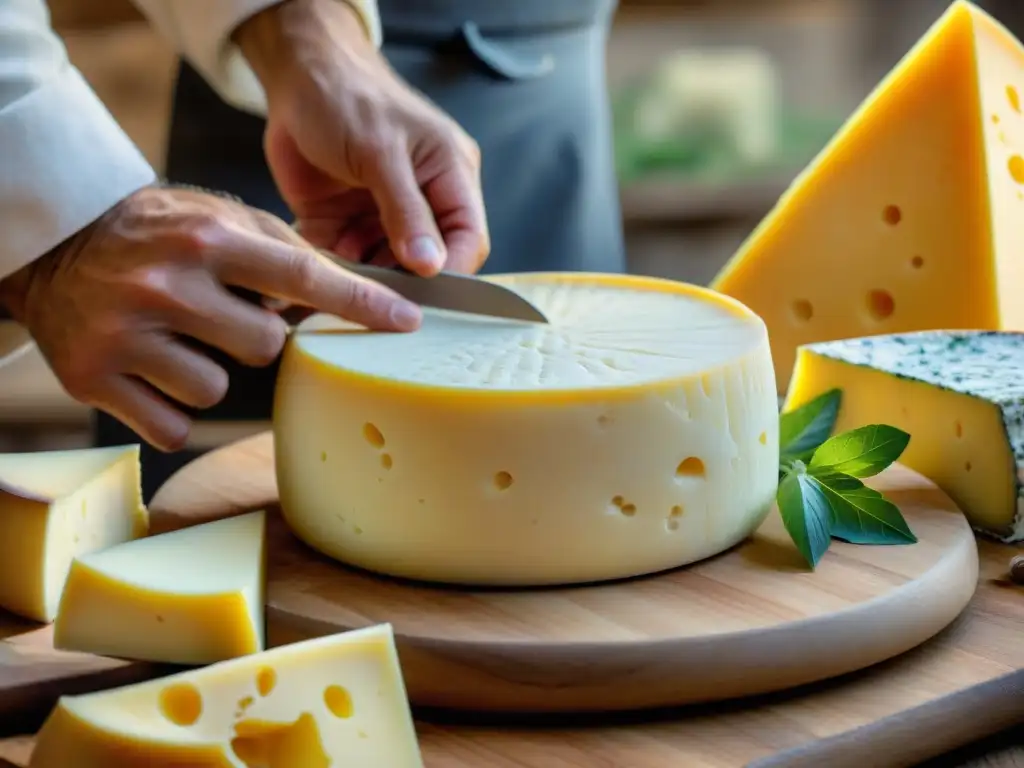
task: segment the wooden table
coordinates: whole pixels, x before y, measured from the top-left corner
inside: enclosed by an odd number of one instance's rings
[[[515,720],[433,712],[418,712],[420,738],[428,768],[684,768],[752,766],[883,768],[890,766],[910,766],[1024,722],[1024,588],[1008,582],[1007,568],[1010,557],[1024,548],[1001,546],[983,540],[979,545],[981,563],[978,592],[965,613],[952,626],[925,645],[885,664],[824,684],[755,700],[664,711],[611,716]],[[231,465],[217,468],[228,473],[263,473],[269,498],[274,498],[273,476],[266,477],[269,438],[260,435],[245,442],[247,450],[230,452]],[[0,742],[0,757],[22,767],[32,744],[30,738]],[[1003,768],[1024,764],[1024,746],[977,764]],[[217,462],[225,453],[217,452],[202,460]],[[196,488],[194,492],[207,498],[211,489]],[[965,765],[963,760],[938,765]]]

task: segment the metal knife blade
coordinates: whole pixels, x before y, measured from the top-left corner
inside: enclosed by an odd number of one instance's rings
[[[549,322],[546,316],[535,306],[517,293],[503,286],[471,276],[445,272],[429,278],[420,277],[404,270],[357,263],[339,262],[344,268],[387,286],[405,298],[420,305],[495,317],[544,323]],[[324,252],[325,256],[331,257],[330,252]]]

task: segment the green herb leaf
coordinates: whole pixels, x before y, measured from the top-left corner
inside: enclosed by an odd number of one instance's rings
[[[875,490],[866,486],[858,479],[849,475],[834,472],[813,474],[827,496],[832,512],[830,523],[831,536],[853,544],[892,545],[915,543],[917,539],[902,516],[899,509]]]
[[[830,545],[830,531],[831,509],[829,501],[818,481],[800,469],[787,474],[780,484],[777,494],[777,503],[784,526],[799,550],[813,570]]]
[[[814,453],[809,465],[813,471],[823,469],[862,478],[877,474],[899,458],[910,440],[910,435],[892,426],[875,424],[849,431],[826,440]]]
[[[780,452],[783,457],[791,459],[807,459],[813,451],[829,437],[835,425],[841,402],[841,390],[834,389],[822,394],[792,411],[780,415]]]

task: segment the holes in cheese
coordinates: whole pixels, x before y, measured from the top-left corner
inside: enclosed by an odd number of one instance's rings
[[[899,206],[895,205],[887,205],[883,210],[883,219],[885,223],[891,226],[895,226],[900,223],[902,216],[902,212]]]
[[[1017,184],[1024,184],[1024,157],[1014,154],[1008,159],[1008,169],[1011,177]]]
[[[1024,86],[1024,48],[1005,28],[968,1],[955,0],[922,39],[879,85],[798,178],[714,280],[711,287],[737,299],[761,316],[769,328],[779,394],[785,394],[799,345],[875,334],[951,328],[1024,329],[1024,302],[1018,300],[1024,264],[1024,149],[1024,117],[1020,113],[1019,89]]]
[[[148,514],[142,502],[138,445],[115,447],[0,455],[0,607],[39,622],[53,622],[71,563],[76,556],[104,549],[143,536],[148,532]]]
[[[801,347],[785,409],[795,408],[832,388],[843,389],[841,409],[835,429],[836,433],[874,423],[892,424],[913,436],[900,461],[931,479],[955,500],[975,528],[1006,541],[1024,540],[1024,487],[1018,479],[1024,472],[1024,333],[969,331],[930,331],[819,343]]]
[[[427,309],[422,329],[410,334],[373,333],[321,316],[304,323],[290,339],[281,364],[274,413],[277,479],[284,517],[294,533],[317,550],[345,562],[398,576],[470,584],[556,584],[619,578],[674,567],[716,554],[750,535],[771,507],[777,485],[778,421],[774,379],[764,323],[742,305],[705,289],[659,279],[630,276],[540,274],[488,277],[523,293],[551,318],[550,326]],[[377,424],[396,458],[395,482],[380,482],[379,453],[366,449],[365,424]],[[676,532],[667,530],[666,517],[676,504],[686,508]],[[321,451],[346,458],[329,466],[318,460]]]
[[[327,687],[324,692],[324,700],[328,710],[338,718],[345,719],[352,717],[354,713],[354,705],[351,696],[347,690],[341,686],[335,685]]]
[[[316,720],[309,712],[303,713],[292,723],[278,723],[247,720],[237,723],[235,729],[238,734],[231,742],[231,750],[246,768],[289,768],[293,766],[305,768],[330,768],[332,761],[324,749],[320,732]]]
[[[506,471],[500,471],[494,475],[494,485],[497,490],[502,491],[509,489],[512,485],[514,481],[513,475]]]
[[[379,449],[384,447],[385,441],[383,434],[379,428],[374,424],[369,422],[363,425],[363,435],[367,442],[373,447]]]
[[[679,463],[676,469],[676,476],[682,478],[704,478],[706,474],[704,462],[699,457],[689,456]]]
[[[793,313],[796,319],[802,322],[810,321],[814,315],[813,305],[808,301],[804,299],[798,299],[793,302]]]
[[[260,696],[268,696],[273,690],[276,684],[277,676],[275,670],[269,667],[263,667],[258,670],[256,680],[257,690]]]
[[[869,313],[874,320],[879,321],[889,318],[895,312],[895,301],[891,293],[882,289],[874,289],[869,292],[867,298],[867,305]]]
[[[75,559],[70,569],[54,626],[54,644],[57,648],[108,656],[176,664],[204,664],[256,652],[263,649],[264,557],[264,513],[256,512],[140,539]]]
[[[120,766],[236,766],[240,768],[327,768],[331,766],[386,766],[390,768],[422,768],[422,762],[390,626],[383,625],[298,643],[188,671],[154,681],[83,695],[62,697],[40,731],[30,765],[34,768],[116,768]],[[264,670],[274,671],[274,685],[265,686]]]
[[[191,726],[198,720],[202,713],[203,705],[201,693],[194,685],[187,683],[178,683],[167,686],[160,692],[159,701],[159,708],[163,715],[172,723],[179,726]]]

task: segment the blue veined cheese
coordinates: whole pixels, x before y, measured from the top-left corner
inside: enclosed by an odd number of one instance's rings
[[[785,407],[788,411],[835,387],[844,392],[836,429],[837,433],[870,423],[884,423],[899,427],[912,436],[900,462],[930,478],[955,500],[976,530],[1008,543],[1024,540],[1024,333],[985,331],[925,331],[818,343],[800,346]]]

